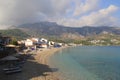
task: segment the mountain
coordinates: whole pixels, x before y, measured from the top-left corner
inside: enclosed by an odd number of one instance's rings
[[[47,35],[61,35],[63,33],[68,33],[73,32],[71,33],[76,32],[71,29],[60,25],[56,25],[58,24],[51,22],[53,23],[47,22],[40,22],[40,23],[26,24],[25,24],[18,26],[18,28],[24,31],[34,34],[38,34]],[[31,32],[29,32],[29,31],[30,31]]]
[[[108,33],[114,34],[116,35],[120,35],[120,28],[116,27],[99,26],[99,27],[86,26],[78,28],[74,27],[67,27],[60,25],[56,24],[58,23],[52,22],[41,22],[37,23],[27,24],[20,25],[16,28],[18,28],[27,33],[34,36],[35,35],[40,35],[55,36],[60,36],[64,34],[69,34],[69,33],[71,34],[83,36],[97,35],[105,32]]]

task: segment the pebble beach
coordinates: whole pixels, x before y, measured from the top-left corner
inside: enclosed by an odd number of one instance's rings
[[[33,54],[28,58],[23,67],[23,68],[22,72],[9,75],[7,75],[3,74],[2,70],[1,69],[0,75],[0,79],[3,80],[61,80],[59,79],[57,74],[58,70],[57,68],[52,68],[50,65],[49,60],[50,56],[57,52],[57,51],[61,51],[59,50],[63,49],[63,47],[61,48],[55,48],[45,49],[41,49],[34,51],[30,54]],[[27,54],[29,54],[28,52]]]

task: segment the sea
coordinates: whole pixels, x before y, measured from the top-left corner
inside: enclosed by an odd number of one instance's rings
[[[58,68],[57,69],[59,73],[59,77],[62,79],[60,80],[120,80],[120,46],[80,46],[78,47],[72,47],[65,49],[62,50],[51,56],[50,61],[54,68]]]

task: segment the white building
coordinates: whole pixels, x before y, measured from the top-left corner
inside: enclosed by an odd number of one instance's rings
[[[32,39],[33,43],[38,43],[39,42],[39,38],[32,38],[31,41]]]
[[[56,42],[50,41],[49,40],[48,45],[49,47],[53,47],[55,43]]]
[[[48,47],[47,44],[40,44],[40,47],[43,48],[47,48]]]
[[[28,38],[25,42],[25,45],[26,47],[33,46],[33,41],[29,39]]]
[[[48,41],[48,40],[44,38],[42,38],[38,41],[41,43],[46,43],[47,45]]]

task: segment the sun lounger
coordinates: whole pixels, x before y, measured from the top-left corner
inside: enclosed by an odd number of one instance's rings
[[[20,67],[12,67],[10,68],[5,68],[2,70],[6,71],[10,71],[20,69]]]
[[[10,74],[17,73],[22,71],[22,69],[18,69],[10,71],[5,71],[5,74]]]

